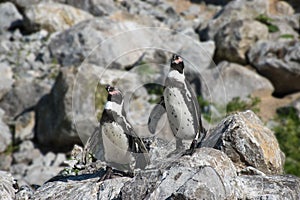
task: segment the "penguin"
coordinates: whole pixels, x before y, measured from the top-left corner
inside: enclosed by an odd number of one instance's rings
[[[166,78],[164,87],[163,94],[159,103],[154,108],[151,112],[148,122],[148,128],[151,133],[154,134],[158,121],[162,115],[166,112],[167,116],[172,132],[176,139],[176,150],[179,151],[183,149],[183,145],[182,140],[194,140],[191,144],[190,149],[185,152],[187,154],[192,154],[196,148],[200,147],[202,140],[206,137],[206,132],[202,124],[200,108],[195,94],[190,85],[187,81],[184,74],[184,63],[182,58],[175,54],[171,57],[170,70]]]
[[[105,161],[108,165],[107,170],[107,174],[105,175],[105,179],[109,178],[112,171],[112,167],[123,172],[132,172],[136,168],[144,169],[149,164],[149,160],[148,151],[145,146],[143,142],[137,135],[133,129],[132,125],[127,121],[125,112],[123,104],[124,100],[123,96],[120,90],[113,86],[107,85],[106,89],[108,93],[107,99],[98,129],[94,132],[88,140],[86,146],[86,150],[92,153],[95,158]]]

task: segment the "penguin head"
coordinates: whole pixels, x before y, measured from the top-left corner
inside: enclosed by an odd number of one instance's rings
[[[183,59],[179,56],[175,54],[174,53],[171,59],[171,63],[170,65],[171,69],[177,70],[178,72],[182,74],[183,73],[184,65]]]
[[[123,97],[121,91],[115,87],[114,87],[110,85],[106,85],[105,89],[107,90],[108,94],[107,100],[110,101],[115,102],[119,104],[121,104],[123,100]]]

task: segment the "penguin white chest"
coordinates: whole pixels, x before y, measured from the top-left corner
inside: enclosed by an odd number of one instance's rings
[[[193,117],[188,108],[187,103],[192,103],[190,102],[185,102],[185,100],[179,88],[173,87],[169,87],[165,89],[164,94],[165,103],[168,119],[172,130],[174,134],[177,138],[188,140],[193,139],[195,136],[196,132],[194,129],[194,121]]]
[[[108,162],[113,162],[121,164],[127,164],[131,162],[131,158],[130,153],[128,150],[128,146],[129,146],[127,137],[124,132],[121,126],[115,122],[111,122],[113,123],[105,123],[103,124],[101,129],[102,133],[104,150],[105,160]]]

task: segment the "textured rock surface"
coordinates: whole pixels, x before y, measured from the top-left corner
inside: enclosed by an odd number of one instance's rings
[[[247,62],[246,58],[246,54],[250,48],[255,42],[259,40],[263,40],[268,38],[268,30],[267,26],[257,21],[249,20],[236,20],[238,21],[231,22],[222,28],[220,30],[216,35],[215,38],[217,50],[216,51],[216,60],[226,60],[237,63],[246,64]]]
[[[268,2],[263,0],[246,1],[242,0],[238,0],[236,1],[232,1],[222,8],[222,10],[217,13],[214,18],[209,21],[206,31],[203,34],[204,39],[211,39],[213,40],[216,34],[222,28],[230,22],[237,21],[235,20],[253,19],[258,16],[258,15],[267,13],[268,7]]]
[[[0,195],[1,199],[6,200],[13,200],[15,197],[15,193],[16,191],[14,187],[13,188],[13,184],[15,184],[14,180],[12,176],[12,175],[7,172],[3,171],[0,171]]]
[[[43,147],[47,147],[51,146],[60,149],[71,149],[74,143],[80,143],[80,140],[75,130],[74,124],[72,122],[72,95],[75,76],[74,72],[75,68],[70,67],[62,69],[56,80],[56,81],[50,93],[44,96],[37,104],[35,109],[36,115],[35,136],[39,143]]]
[[[273,132],[264,126],[257,116],[251,111],[244,111],[246,112],[237,113],[226,118],[213,129],[203,143],[203,146],[216,148],[226,153],[231,159],[239,171],[249,166],[257,169],[267,174],[279,174],[283,172],[284,156],[280,149],[277,141]]]
[[[235,97],[239,97],[244,100],[248,95],[258,91],[263,91],[270,94],[272,93],[274,89],[270,81],[245,67],[237,64],[224,61],[222,62],[214,68],[208,69],[202,72],[201,75],[202,88],[201,92],[205,100],[211,101],[219,105],[221,104],[225,105]]]
[[[55,3],[39,3],[41,4],[30,5],[32,6],[26,8],[25,13],[25,14],[29,21],[29,23],[39,26],[44,29],[45,29],[50,32],[62,31],[67,29],[79,22],[85,20],[93,18],[91,17],[93,16],[88,13],[83,11],[67,5]]]
[[[14,82],[13,75],[13,73],[11,69],[7,63],[0,63],[0,72],[1,76],[0,83],[0,101],[4,95],[11,89]]]
[[[9,144],[10,146],[12,142],[12,135],[10,131],[8,125],[3,122],[3,118],[5,113],[0,107],[0,153],[4,151],[5,151]]]
[[[240,176],[235,179],[232,184],[236,186],[236,197],[239,199],[276,199],[280,200],[289,199],[300,199],[300,182],[299,178],[293,176],[287,175],[281,176]]]
[[[300,71],[300,66],[299,62],[300,56],[299,52],[300,50],[300,43],[296,41],[284,42],[262,41],[260,41],[251,48],[248,54],[249,61],[254,65],[258,72],[267,78],[271,81],[275,88],[274,94],[279,95],[283,95],[298,91],[300,91],[300,81],[299,77]],[[288,82],[290,84],[284,84]]]
[[[3,31],[7,31],[8,29],[16,27],[18,25],[20,25],[21,21],[23,18],[21,14],[20,14],[15,6],[15,5],[10,2],[0,3],[0,35]]]

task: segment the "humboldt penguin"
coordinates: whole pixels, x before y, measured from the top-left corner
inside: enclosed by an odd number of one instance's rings
[[[123,105],[124,101],[123,95],[120,90],[113,86],[107,85],[106,89],[108,93],[107,102],[105,105],[104,110],[102,116],[100,120],[100,125],[97,132],[96,130],[89,139],[86,146],[87,151],[91,152],[95,158],[105,161],[108,165],[109,172],[108,175],[105,175],[105,179],[110,177],[110,174],[112,170],[111,166],[112,167],[124,172],[133,172],[133,169],[137,168],[144,169],[149,163],[149,157],[148,152],[143,142],[137,135],[133,129],[132,125],[127,120]]]
[[[148,128],[151,133],[154,134],[158,121],[164,112],[167,112],[167,116],[172,132],[176,139],[176,150],[183,150],[183,145],[182,140],[193,140],[189,150],[185,153],[192,154],[195,148],[201,146],[201,143],[206,134],[206,132],[202,125],[200,108],[195,94],[190,85],[187,81],[184,74],[184,64],[183,59],[179,56],[174,54],[171,59],[170,70],[167,76],[164,87],[163,95],[159,103],[154,108],[150,114],[148,124]]]

